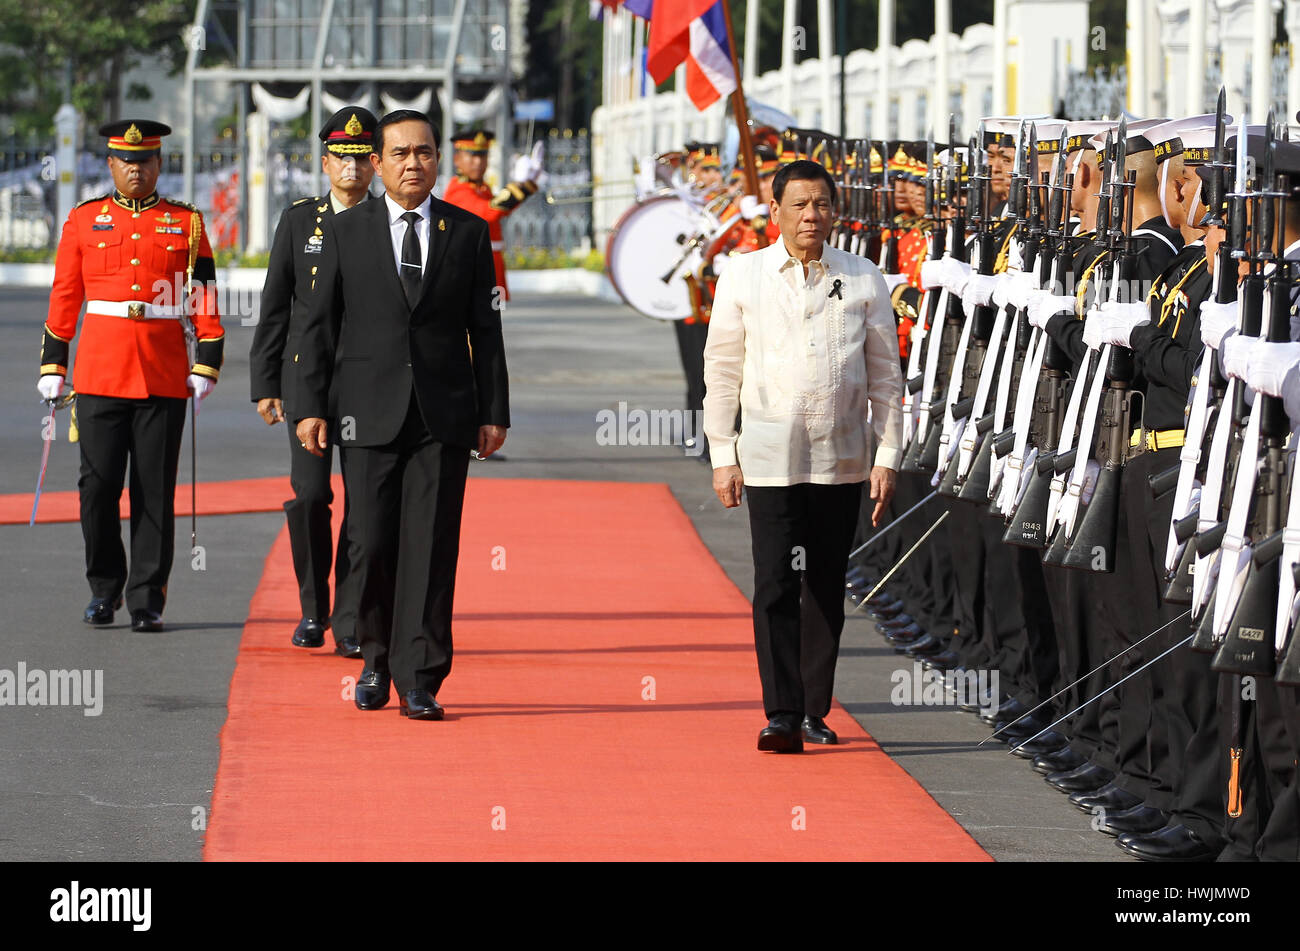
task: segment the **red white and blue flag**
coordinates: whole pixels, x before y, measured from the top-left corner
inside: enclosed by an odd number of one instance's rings
[[[657,85],[664,82],[681,63],[686,63],[686,91],[697,108],[702,110],[736,89],[736,77],[732,65],[722,3],[726,0],[624,0],[624,8],[649,22],[649,33],[646,57],[647,68]]]

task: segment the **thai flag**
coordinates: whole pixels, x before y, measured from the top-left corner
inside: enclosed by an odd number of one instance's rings
[[[647,66],[656,84],[663,83],[679,64],[686,62],[686,91],[698,109],[703,109],[736,89],[736,77],[732,66],[722,3],[726,0],[625,0],[624,8],[650,22],[649,40],[647,47]]]

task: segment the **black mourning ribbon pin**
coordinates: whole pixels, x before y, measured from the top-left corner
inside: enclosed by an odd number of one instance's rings
[[[832,297],[842,300],[842,289],[843,281],[840,279],[834,279],[832,288],[828,295],[828,299]]]

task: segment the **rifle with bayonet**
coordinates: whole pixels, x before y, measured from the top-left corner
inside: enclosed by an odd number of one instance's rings
[[[958,487],[960,448],[969,428],[972,441],[977,437],[974,412],[982,413],[980,386],[981,373],[995,327],[996,309],[989,305],[976,305],[966,318],[962,333],[965,343],[964,348],[959,342],[959,356],[950,381],[948,407],[941,439],[939,465],[943,472],[938,488],[940,496],[956,497]],[[992,213],[991,168],[983,150],[984,128],[982,122],[977,135],[970,145],[974,163],[968,196],[970,206],[968,228],[974,239],[975,273],[984,276],[992,275],[994,264],[994,238]]]
[[[925,340],[934,327],[942,296],[942,290],[932,288],[924,291],[918,310],[917,320],[912,332],[904,395],[904,443],[909,453],[917,440],[919,403],[924,392],[925,378],[922,361]],[[941,187],[941,172],[936,166],[935,146],[932,129],[927,141],[927,161],[925,181],[925,217],[929,224],[929,246],[927,250],[928,259],[937,261],[943,256],[947,235],[939,210],[939,202]]]
[[[948,420],[948,396],[954,364],[963,345],[964,313],[959,295],[953,294],[945,287],[939,293],[927,338],[922,386],[915,435],[905,454],[901,469],[906,472],[934,472],[938,465],[942,440]],[[955,117],[950,117],[949,159],[943,174],[943,203],[947,224],[944,242],[944,256],[965,263],[967,255],[965,236],[966,230],[962,159],[957,145]]]

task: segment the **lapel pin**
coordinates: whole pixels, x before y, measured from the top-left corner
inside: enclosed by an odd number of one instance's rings
[[[842,300],[842,280],[837,278],[833,282],[832,290],[828,293],[828,299],[832,297]]]
[[[446,231],[445,221],[444,219],[440,219],[438,225],[439,231]]]

